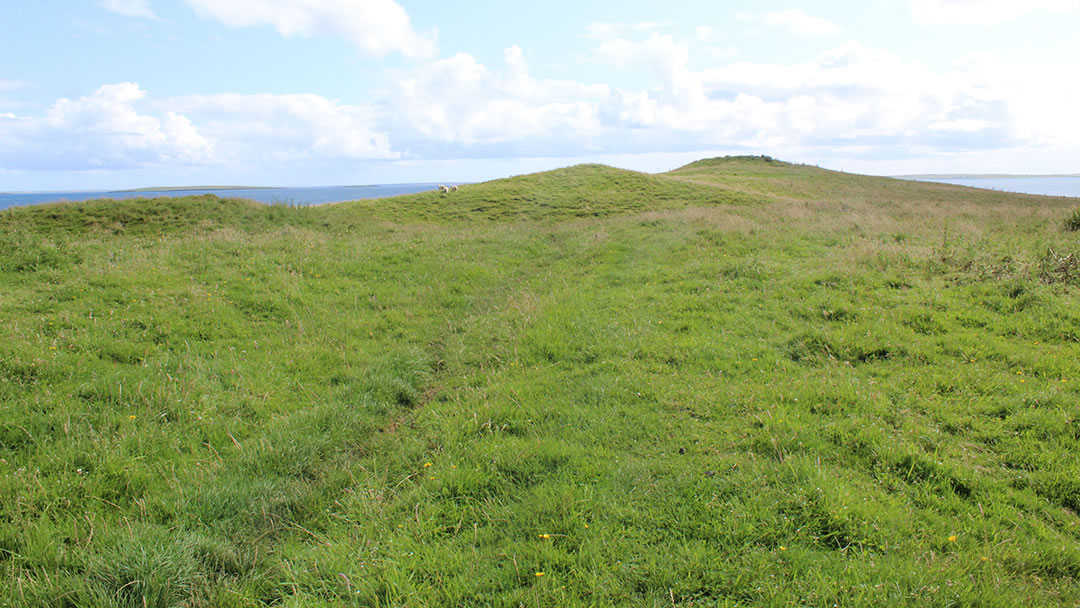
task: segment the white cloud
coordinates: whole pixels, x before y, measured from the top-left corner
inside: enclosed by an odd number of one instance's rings
[[[624,35],[598,39],[590,55],[613,66],[648,66],[654,74],[648,87],[629,89],[537,78],[530,72],[520,47],[507,48],[502,65],[491,68],[464,53],[393,75],[395,84],[387,91],[376,121],[411,158],[456,158],[481,156],[574,156],[590,153],[739,149],[778,154],[784,150],[847,150],[852,157],[957,154],[986,149],[1005,150],[1046,141],[1062,147],[1080,139],[1080,119],[1067,106],[1080,96],[1080,82],[1050,76],[1077,72],[1076,66],[1058,65],[1041,70],[1022,65],[1011,66],[984,56],[932,69],[884,51],[849,42],[796,65],[725,60],[710,69],[691,69],[688,43],[657,33],[635,35],[624,27]]]
[[[90,95],[76,99],[60,99],[36,115],[0,114],[0,165],[7,169],[88,170],[121,170],[152,167],[280,167],[303,160],[315,163],[396,158],[387,134],[376,129],[374,110],[368,106],[350,106],[315,95],[225,94],[153,99],[136,83],[102,85]]]
[[[231,161],[250,162],[265,159],[284,161],[303,159],[385,159],[399,156],[391,148],[388,135],[374,128],[374,113],[370,107],[346,105],[314,94],[247,94],[197,95],[163,100],[157,105],[173,108],[193,118]]]
[[[707,26],[697,26],[695,29],[695,34],[696,38],[700,41],[708,41],[712,39],[714,35],[714,31],[711,27]]]
[[[155,164],[187,164],[204,162],[213,157],[214,143],[201,135],[186,117],[171,111],[149,113],[144,109],[146,93],[135,83],[120,83],[102,86],[90,95],[76,99],[60,98],[39,116],[17,116],[0,123],[0,138],[8,142],[0,156],[7,168],[85,169],[113,167],[131,167]]]
[[[105,9],[125,16],[158,19],[158,17],[149,6],[149,0],[102,0],[102,5]]]
[[[1070,13],[1080,11],[1080,0],[910,0],[913,18],[917,23],[934,25],[949,24],[980,25],[994,25],[1006,22],[1026,14],[1039,12]]]
[[[822,36],[840,33],[842,29],[835,24],[823,18],[812,16],[800,9],[790,9],[758,14],[753,14],[745,12],[741,12],[736,15],[738,20],[748,22],[759,22],[771,27],[783,28],[796,35],[809,36]]]
[[[186,0],[200,16],[217,20],[232,27],[271,26],[285,37],[327,35],[340,36],[349,40],[364,52],[375,55],[397,52],[409,57],[429,57],[435,52],[434,33],[421,35],[415,31],[405,10],[393,0]]]
[[[597,116],[598,104],[609,94],[606,86],[589,86],[567,81],[538,80],[530,74],[523,52],[518,46],[512,46],[504,51],[504,66],[498,70],[490,70],[470,55],[461,53],[395,76],[393,86],[382,103],[382,118],[395,134],[407,141],[414,154],[439,156],[448,146],[460,152],[461,147],[504,145],[551,147],[563,139],[573,146],[600,128]]]

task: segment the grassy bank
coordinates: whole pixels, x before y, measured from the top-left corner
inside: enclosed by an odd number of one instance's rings
[[[391,606],[1074,605],[1080,602],[1080,319],[1077,233],[1063,227],[1080,202],[851,175],[757,158],[703,160],[662,176],[585,166],[467,186],[448,196],[430,193],[296,210],[207,197],[49,205],[0,212],[0,581],[2,606]]]

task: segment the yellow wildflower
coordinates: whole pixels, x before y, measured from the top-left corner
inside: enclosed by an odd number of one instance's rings
[[[948,537],[948,541],[953,543],[957,542],[957,538],[959,538],[955,535],[952,535]]]

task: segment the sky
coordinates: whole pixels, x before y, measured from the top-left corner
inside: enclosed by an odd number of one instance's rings
[[[696,159],[731,154],[765,154],[785,160],[874,175],[926,173],[1078,173],[1080,163],[1080,0],[874,0],[817,2],[658,0],[508,2],[504,0],[45,0],[5,3],[0,16],[0,191],[57,190],[222,184],[301,186],[483,180],[586,162],[652,172],[666,171]]]

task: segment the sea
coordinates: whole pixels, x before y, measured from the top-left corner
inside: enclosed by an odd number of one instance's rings
[[[52,202],[78,202],[95,199],[116,199],[172,197],[212,194],[222,198],[245,198],[268,204],[278,204],[305,206],[364,199],[382,198],[437,189],[436,183],[407,183],[378,185],[270,188],[249,188],[163,189],[131,191],[71,191],[0,193],[0,209]]]
[[[984,177],[959,177],[955,178],[939,177],[924,177],[914,178],[920,181],[930,181],[1000,191],[1053,196],[1080,197],[1080,176],[1025,176],[1011,177],[988,176]]]

